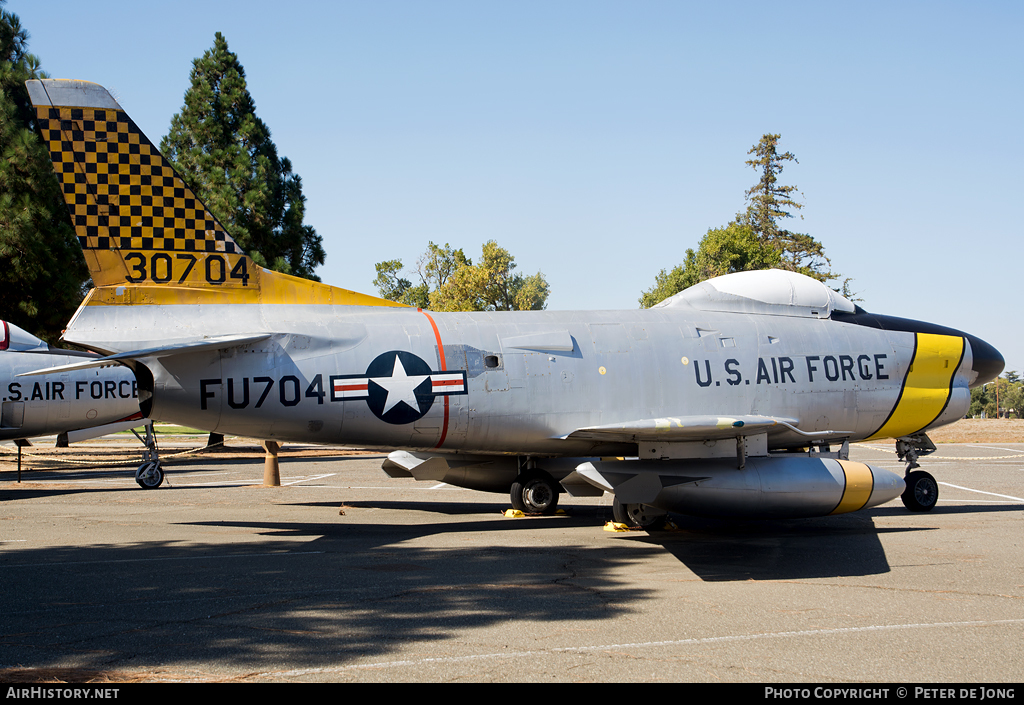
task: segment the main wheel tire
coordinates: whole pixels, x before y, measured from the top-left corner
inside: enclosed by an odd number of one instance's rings
[[[541,470],[520,474],[512,485],[510,493],[510,498],[514,509],[530,514],[553,514],[557,507],[559,496],[558,483],[549,475]]]
[[[932,510],[938,501],[938,486],[933,476],[923,471],[914,471],[905,476],[906,488],[901,498],[906,508],[914,512],[926,512]]]
[[[667,513],[657,508],[642,504],[626,504],[614,499],[612,507],[614,522],[651,531],[663,529],[667,520]]]
[[[164,478],[164,474],[158,462],[150,461],[139,466],[136,473],[135,477],[137,484],[144,489],[154,489],[159,487],[162,483]]]

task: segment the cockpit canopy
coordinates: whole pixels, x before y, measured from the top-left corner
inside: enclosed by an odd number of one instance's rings
[[[833,311],[856,312],[855,304],[816,279],[794,272],[772,269],[732,273],[707,280],[674,295],[657,304],[654,308],[691,307],[698,310],[777,315],[816,318],[829,318]]]
[[[27,352],[45,352],[49,350],[50,346],[40,339],[32,335],[15,325],[4,321],[0,321],[2,325],[2,340],[0,340],[0,352],[4,351]]]

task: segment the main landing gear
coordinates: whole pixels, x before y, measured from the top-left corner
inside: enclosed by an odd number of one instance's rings
[[[146,426],[146,436],[144,440],[133,428],[132,431],[141,442],[145,444],[147,449],[143,454],[143,463],[138,467],[135,477],[137,483],[144,489],[154,489],[160,486],[164,479],[164,473],[161,468],[152,420]]]
[[[665,528],[668,516],[666,511],[647,505],[622,503],[616,498],[613,502],[612,508],[613,518],[615,522],[626,526],[639,528],[649,531],[655,531]]]
[[[511,486],[510,497],[513,508],[526,514],[554,514],[557,507],[560,491],[559,484],[546,472],[538,468],[533,468],[522,471]]]

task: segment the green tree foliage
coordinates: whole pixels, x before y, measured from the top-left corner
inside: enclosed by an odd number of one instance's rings
[[[655,286],[643,294],[640,300],[641,307],[647,308],[676,293],[707,279],[734,272],[772,268],[779,265],[780,256],[777,250],[758,239],[751,227],[736,220],[722,228],[710,229],[702,239],[696,252],[692,249],[687,249],[684,262],[667,272],[663,268],[656,278]]]
[[[403,265],[400,259],[382,261],[375,264],[377,275],[373,282],[382,298],[422,308],[418,303],[413,303],[407,295],[412,286],[411,280],[400,276],[403,269]]]
[[[430,242],[426,251],[416,263],[421,284],[413,286],[410,280],[401,276],[403,267],[400,259],[390,260],[376,264],[377,278],[373,281],[382,297],[410,305],[437,311],[482,311],[539,310],[544,308],[549,294],[549,286],[542,274],[524,276],[514,272],[517,266],[512,255],[494,241],[489,241],[483,245],[479,264],[474,265],[461,249],[453,249],[448,243],[442,247]]]
[[[417,260],[416,270],[420,281],[419,285],[413,286],[410,280],[399,276],[404,267],[400,259],[390,260],[376,264],[377,278],[373,281],[382,297],[420,308],[430,308],[430,293],[444,287],[450,278],[460,267],[473,265],[461,249],[453,249],[447,243],[442,247],[430,241],[427,249]]]
[[[185,92],[183,109],[172,118],[169,134],[161,141],[160,150],[246,253],[260,266],[319,281],[313,270],[326,260],[321,238],[312,227],[303,224],[305,203],[299,176],[293,173],[290,160],[279,157],[268,128],[256,115],[254,102],[247,89],[244,69],[222,34],[218,32],[212,48],[193,61],[190,88]]]
[[[1024,418],[1024,383],[1007,381],[1007,388],[1005,397],[1001,396],[1000,399],[1001,405],[1007,414],[1013,414],[1017,419]]]
[[[974,417],[994,418],[999,417],[1009,417],[1024,418],[1024,384],[1016,371],[1008,371],[993,382],[971,390],[971,404],[968,415]]]
[[[54,343],[82,300],[88,272],[44,143],[34,128],[34,112],[28,97],[25,80],[47,77],[39,68],[38,59],[27,52],[28,33],[23,29],[17,16],[3,9],[0,1],[0,188],[0,317]]]
[[[782,219],[793,217],[793,212],[803,207],[794,197],[799,193],[796,186],[779,185],[778,180],[786,161],[797,161],[791,152],[778,153],[779,135],[765,134],[747,154],[754,156],[745,163],[759,172],[759,181],[746,191],[747,209],[724,227],[709,229],[695,250],[687,249],[684,262],[670,270],[661,269],[653,287],[642,294],[639,304],[646,308],[706,279],[734,272],[775,268],[799,272],[825,282],[839,277],[828,269],[830,263],[821,244],[809,235],[789,231],[779,224]],[[842,293],[849,296],[849,280],[843,282]]]

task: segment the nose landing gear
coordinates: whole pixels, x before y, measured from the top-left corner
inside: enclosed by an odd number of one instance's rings
[[[907,509],[914,512],[926,512],[932,510],[937,503],[938,495],[938,485],[933,476],[926,472],[917,470],[909,473],[905,476],[906,488],[900,498]]]
[[[920,455],[927,455],[936,451],[936,447],[926,434],[920,433],[912,436],[902,437],[896,440],[896,451],[900,460],[906,462],[905,477],[906,489],[900,498],[908,510],[915,512],[927,512],[935,507],[938,497],[938,485],[933,476],[926,472],[916,469],[920,467],[917,460]]]

